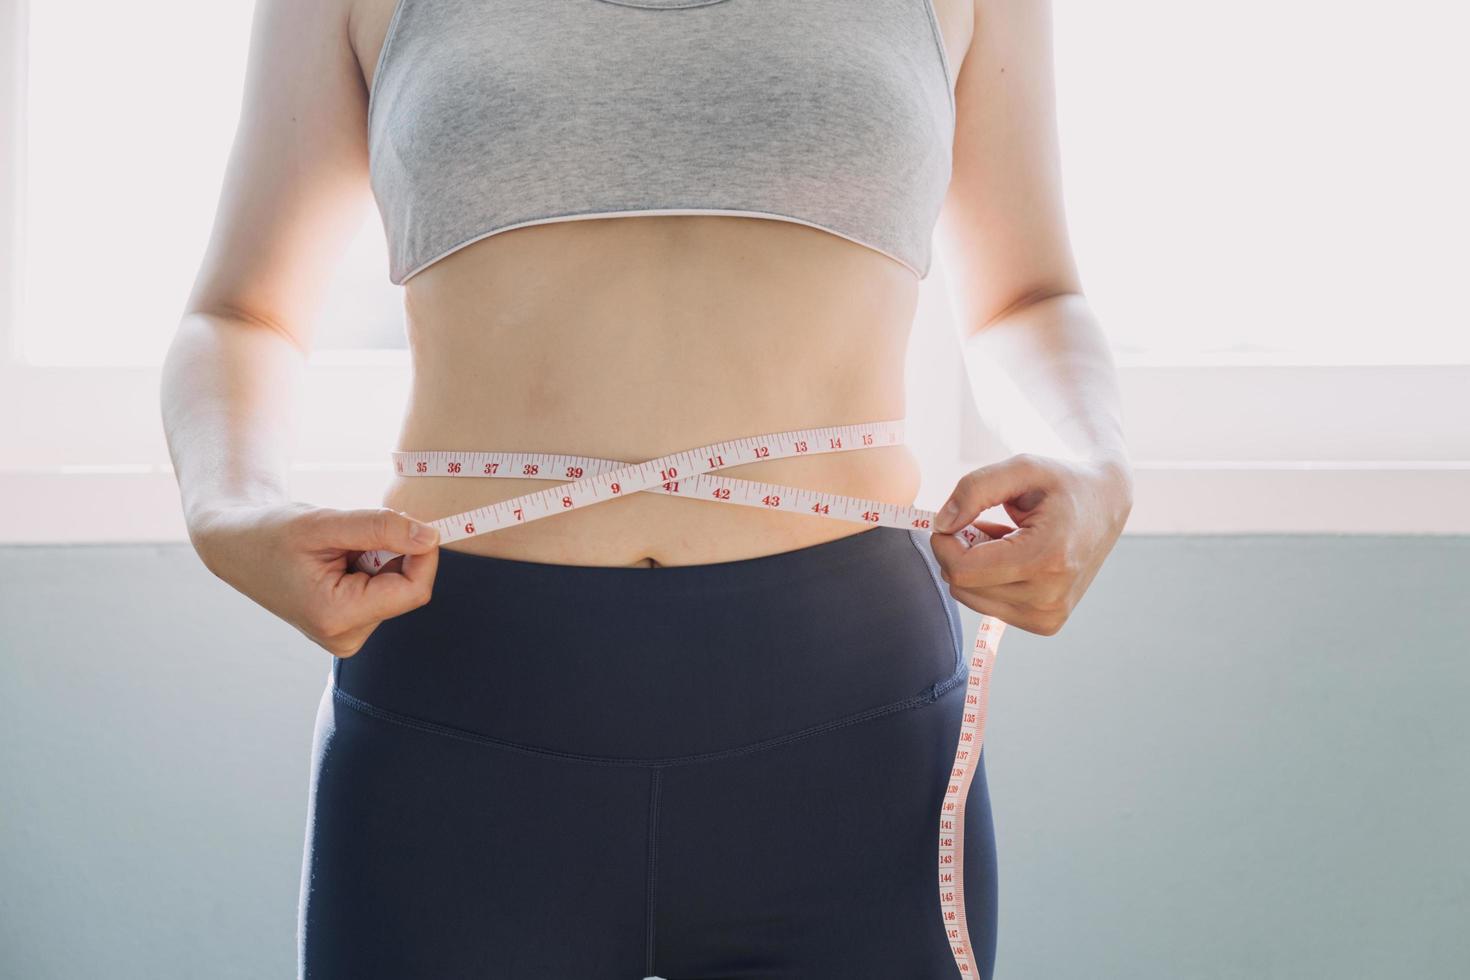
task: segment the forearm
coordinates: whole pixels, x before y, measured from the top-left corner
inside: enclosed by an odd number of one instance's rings
[[[970,335],[964,342],[964,359],[979,402],[984,389],[1000,371],[1047,430],[1056,451],[1075,459],[1110,465],[1126,475],[1128,462],[1116,370],[1109,345],[1085,297],[1069,292],[1019,307]],[[1039,445],[1022,421],[1003,411],[991,411],[986,418],[1011,449],[1044,452],[1052,447]]]
[[[282,503],[288,499],[288,464],[297,394],[305,356],[281,331],[240,315],[186,313],[171,344],[162,372],[161,403],[164,428],[191,537],[214,516],[233,507]]]

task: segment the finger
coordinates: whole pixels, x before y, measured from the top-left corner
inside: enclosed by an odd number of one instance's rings
[[[969,548],[989,538],[1001,538],[1018,531],[1018,527],[977,519],[959,527],[953,532],[944,536],[960,543],[963,548]]]
[[[1067,594],[1064,588],[1035,580],[997,585],[985,588],[984,592],[988,597],[1011,604],[1019,609],[1033,613],[1049,614],[1065,609]]]
[[[1017,625],[1026,620],[1026,613],[1021,609],[1003,600],[997,599],[987,594],[979,593],[969,590],[950,587],[950,594],[957,602],[985,616],[989,616],[999,619],[1008,625]]]
[[[936,534],[932,536],[932,549],[945,581],[963,588],[980,588],[1025,581],[1030,577],[1030,569],[1041,550],[1037,540],[1040,536],[1034,528],[1013,529],[1005,536],[967,546],[960,540],[951,535]]]
[[[1013,627],[1042,636],[1052,636],[1058,633],[1068,618],[1068,611],[1059,609],[1037,609],[1022,603],[1012,603],[995,595],[995,590],[978,591],[952,588],[951,593],[958,602],[985,615],[994,617]]]
[[[1019,508],[1022,512],[1034,509],[1050,481],[1048,472],[1035,457],[1028,454],[1019,454],[1002,461],[979,468],[962,477],[934,520],[934,529],[944,533],[952,533],[975,519],[983,510],[1024,497]]]
[[[406,555],[394,561],[400,562],[400,574],[427,590],[431,590],[436,577],[439,560],[439,549],[435,548],[427,553]]]
[[[376,623],[423,606],[430,600],[439,557],[438,548],[426,553],[405,556],[402,561],[402,572],[383,572],[370,576],[362,572],[356,572],[344,577],[344,587],[357,590],[350,599],[355,617],[362,623]],[[346,579],[358,580],[349,584]]]
[[[324,543],[334,547],[358,552],[381,549],[386,549],[407,555],[424,554],[436,548],[439,540],[438,530],[430,525],[417,521],[405,514],[386,508],[365,509],[327,512],[321,519],[316,532]]]

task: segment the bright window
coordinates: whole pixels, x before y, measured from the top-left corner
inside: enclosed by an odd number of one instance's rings
[[[1119,351],[1158,358],[1261,353],[1349,363],[1470,363],[1470,308],[1452,292],[1470,268],[1470,129],[1460,122],[1470,84],[1470,61],[1459,56],[1470,27],[1470,8],[1421,0],[1397,6],[1274,0],[1216,8],[1159,0],[1114,4],[1056,0],[1058,99],[1071,226],[1087,287]],[[248,0],[162,0],[141,6],[88,1],[30,4],[20,350],[35,364],[156,363],[161,357],[204,245],[235,123],[252,5]],[[387,283],[380,219],[369,206],[357,241],[340,269],[320,326],[322,348],[403,346],[398,290]]]
[[[29,5],[28,73],[24,117],[23,227],[19,348],[22,359],[37,364],[160,364],[204,251],[238,115],[253,3],[248,0],[158,0],[142,5],[88,1]],[[336,275],[321,319],[319,345],[323,348],[404,347],[399,289],[387,282],[384,238],[376,213],[367,206],[362,228]]]
[[[1465,124],[1470,62],[1464,55],[1470,12],[1464,4],[1419,0],[1388,6],[1350,0],[1263,0],[1217,5],[1141,0],[1121,4],[1055,0],[1058,105],[1071,226],[1088,293],[1120,350],[1155,355],[1285,353],[1316,361],[1470,363],[1470,310],[1459,287],[1470,272],[1470,127]]]

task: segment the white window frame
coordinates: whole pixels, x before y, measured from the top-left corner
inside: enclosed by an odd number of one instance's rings
[[[1118,355],[1126,427],[1138,481],[1129,534],[1385,533],[1467,534],[1470,523],[1470,365],[1225,357],[1168,360]],[[19,356],[17,313],[24,145],[25,1],[0,7],[0,165],[0,544],[185,541],[186,537],[159,416],[157,367],[59,367],[27,364]],[[318,353],[309,361],[292,496],[336,506],[375,505],[388,476],[386,453],[409,387],[406,350]],[[928,464],[918,503],[936,506],[962,473],[1010,451],[979,425],[958,353],[958,339],[915,338],[925,365],[951,359],[955,369],[939,373],[955,417],[938,421],[938,437],[956,451]],[[78,402],[94,406],[84,430],[68,424]],[[943,266],[937,262],[925,303],[942,294]],[[1387,347],[1393,325],[1384,324]]]

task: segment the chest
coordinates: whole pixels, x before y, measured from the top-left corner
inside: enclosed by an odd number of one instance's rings
[[[574,154],[592,142],[621,144],[630,163],[640,145],[668,133],[716,152],[772,159],[812,139],[849,153],[890,146],[948,142],[953,132],[946,78],[925,0],[710,0],[689,7],[688,0],[404,0],[374,85],[370,127],[375,142],[390,134],[400,144],[460,138],[500,141],[554,139]]]

